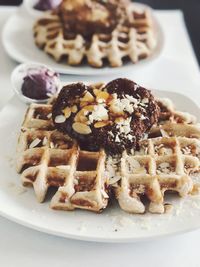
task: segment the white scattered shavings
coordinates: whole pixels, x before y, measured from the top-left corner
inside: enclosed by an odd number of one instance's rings
[[[36,147],[41,141],[41,139],[37,138],[34,140],[33,140],[29,146],[30,149]]]
[[[52,142],[50,142],[50,148],[55,148],[54,143]]]
[[[59,115],[55,117],[55,123],[64,123],[66,119],[64,115]]]
[[[137,84],[135,84],[134,87],[135,91],[136,90],[141,87]]]
[[[164,163],[160,163],[158,166],[157,172],[158,174],[163,173],[168,174],[173,172],[172,167],[168,162],[162,162]]]
[[[8,188],[11,188],[13,192],[17,195],[21,195],[27,192],[27,189],[26,188],[21,186],[22,185],[18,185],[12,182],[10,182],[7,184]]]
[[[102,189],[101,188],[101,193],[104,198],[108,199],[109,197],[109,195]]]
[[[144,98],[144,100],[143,98],[141,102],[145,104],[149,103],[149,99],[148,98]]]
[[[121,179],[120,171],[119,170],[120,158],[108,156],[106,162],[106,173],[109,180],[109,183],[113,184],[114,183],[115,183]]]
[[[47,143],[47,140],[48,142],[46,135],[43,139],[42,145],[43,143],[44,147]]]
[[[168,147],[157,147],[156,149],[155,147],[155,152],[159,155],[172,155],[173,153],[173,149]]]
[[[160,132],[163,138],[164,137],[169,137],[169,135],[165,130],[161,129],[160,128]]]
[[[74,185],[78,185],[78,183],[79,183],[77,179],[74,179]]]
[[[134,157],[129,156],[128,158],[127,156],[126,162],[129,174],[130,173],[135,173],[146,174],[147,172],[146,168],[139,163],[138,161],[133,158]]]
[[[138,99],[137,99],[130,95],[126,94],[125,96],[131,103],[138,104]]]
[[[145,120],[147,118],[142,114],[140,118],[141,120]]]
[[[139,162],[132,157],[127,157],[127,163],[128,163],[130,167],[128,168],[130,169],[135,168],[133,169],[141,168],[141,166]]]
[[[134,137],[130,134],[128,134],[127,137],[128,140],[132,141]]]
[[[135,222],[130,218],[126,216],[119,215],[114,217],[113,218],[114,224],[114,228],[116,229],[120,228],[124,228],[135,225]]]
[[[123,133],[126,135],[130,133],[131,132],[130,121],[131,123],[131,118],[128,118],[122,121],[118,122],[116,128],[119,129],[120,134]]]
[[[46,95],[50,98],[54,95],[51,93],[46,93]]]
[[[144,108],[148,106],[144,103],[140,102],[140,107],[142,110],[146,110]]]
[[[99,105],[95,105],[94,108],[94,109],[89,116],[89,122],[92,123],[94,122],[92,121],[99,121],[106,120],[110,119],[108,117],[108,111],[105,107],[104,104],[97,104]]]
[[[114,138],[114,134],[110,131],[109,130],[108,135],[109,135],[113,138]]]
[[[101,104],[105,102],[105,99],[102,99],[100,98],[96,101],[100,104]]]
[[[113,185],[117,183],[121,178],[121,176],[117,176],[110,178],[108,182],[108,185]]]
[[[133,113],[135,108],[137,108],[138,104],[138,100],[137,99],[133,97],[128,95],[124,95],[123,98],[117,98],[117,94],[113,94],[113,99],[110,104],[110,109],[112,112],[120,114],[124,112],[125,111],[131,114]]]
[[[151,220],[148,216],[147,218],[143,219],[140,220],[140,225],[141,229],[146,230],[150,230],[151,228]]]
[[[52,113],[49,113],[47,116],[48,120],[49,119],[52,117]]]
[[[188,147],[182,147],[181,149],[182,153],[186,155],[190,155],[191,153],[191,149]]]
[[[120,143],[120,139],[118,133],[115,138],[115,142],[118,143]]]

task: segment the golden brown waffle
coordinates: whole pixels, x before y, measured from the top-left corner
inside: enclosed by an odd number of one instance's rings
[[[116,189],[116,194],[121,208],[128,212],[137,213],[143,213],[145,210],[145,206],[141,200],[140,197],[145,195],[150,201],[149,211],[153,213],[164,213],[164,195],[166,191],[173,191],[179,193],[180,196],[186,196],[193,190],[193,182],[190,175],[196,171],[199,171],[200,165],[200,141],[196,139],[183,137],[159,137],[157,138],[149,139],[141,142],[139,151],[134,151],[132,155],[123,154],[119,167],[121,175],[121,180]]]
[[[75,142],[71,140],[68,136],[64,135],[53,128],[51,120],[51,105],[32,104],[28,110],[21,130],[21,134],[19,138],[18,149],[17,170],[21,175],[22,182],[24,186],[33,185],[38,202],[44,201],[47,191],[49,187],[56,187],[57,191],[51,201],[51,207],[55,209],[72,210],[76,208],[86,209],[98,212],[107,206],[108,198],[106,191],[106,179],[104,175],[105,154],[103,150],[95,152],[82,151]]]
[[[78,34],[67,39],[64,36],[62,21],[60,17],[54,12],[45,14],[43,18],[39,19],[34,26],[34,36],[36,45],[50,55],[57,61],[59,61],[64,58],[67,58],[66,61],[68,65],[80,65],[86,58],[89,65],[96,67],[102,67],[106,59],[111,67],[117,67],[123,65],[123,59],[127,58],[134,63],[138,62],[138,61],[151,55],[157,44],[156,35],[151,15],[149,10],[144,9],[138,11],[138,9],[132,4],[128,7],[129,17],[129,24],[132,26],[127,26],[119,22],[115,29],[111,33],[105,34],[94,34],[89,42],[82,35]]]
[[[156,137],[160,136],[167,137],[180,136],[192,138],[192,137],[196,138],[200,138],[199,127],[196,123],[197,122],[196,117],[186,112],[179,111],[175,109],[174,105],[170,99],[166,98],[161,98],[157,99],[160,109],[160,113],[159,120],[158,124],[153,126],[150,131],[149,136],[150,137]]]
[[[108,201],[107,188],[109,185],[114,189],[121,208],[128,212],[137,213],[143,213],[145,210],[145,205],[143,201],[143,195],[150,201],[149,212],[163,213],[165,209],[164,198],[165,194],[170,191],[176,192],[181,196],[185,196],[192,192],[195,183],[192,178],[193,174],[200,172],[200,127],[194,123],[195,118],[175,110],[175,108],[171,108],[168,116],[161,120],[159,124],[153,127],[147,140],[141,141],[137,150],[131,152],[131,154],[123,153],[122,157],[116,157],[106,156],[103,150],[96,152],[82,151],[76,143],[66,135],[59,132],[55,129],[52,123],[51,116],[52,104],[32,104],[26,113],[24,121],[22,126],[18,144],[17,170],[21,175],[22,182],[24,186],[33,185],[38,201],[40,202],[44,201],[49,187],[55,187],[57,190],[51,201],[51,207],[55,209],[71,210],[78,208],[99,211],[106,207]],[[159,99],[161,105],[167,102]],[[177,119],[178,115],[185,120]],[[160,115],[163,116],[163,109]]]
[[[149,211],[155,213],[162,213],[165,211],[164,206],[164,195],[166,191],[173,191],[179,193],[180,196],[184,196],[192,192],[194,184],[191,177],[194,173],[200,171],[200,128],[196,123],[196,118],[188,113],[186,113],[175,110],[172,102],[168,99],[158,99],[161,111],[159,124],[152,127],[148,139],[140,142],[138,151],[132,151],[132,155],[123,154],[122,159],[118,160],[115,168],[117,172],[121,177],[121,181],[117,185],[114,181],[116,195],[119,201],[121,208],[128,212],[137,213],[143,213],[145,210],[145,206],[141,200],[141,196],[145,196],[150,200]]]
[[[175,107],[173,103],[170,99],[166,98],[161,98],[157,99],[160,110],[159,125],[162,124],[169,123],[167,122],[176,123],[192,124],[196,123],[196,117],[186,112],[179,111],[175,109]]]

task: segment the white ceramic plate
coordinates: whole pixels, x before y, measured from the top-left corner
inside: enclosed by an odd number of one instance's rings
[[[32,188],[24,188],[21,186],[20,177],[15,170],[15,152],[18,133],[23,119],[24,113],[27,107],[15,96],[3,109],[0,114],[0,176],[0,214],[14,221],[26,226],[37,230],[55,235],[76,239],[103,242],[120,242],[139,241],[171,235],[192,230],[196,228],[200,227],[200,196],[192,196],[182,199],[177,196],[166,201],[174,204],[174,208],[171,214],[158,215],[147,213],[143,215],[133,215],[125,213],[119,208],[117,203],[113,203],[101,214],[78,210],[72,212],[56,211],[50,209],[48,200],[41,204],[37,202]],[[181,110],[187,111],[200,117],[200,109],[188,98],[180,94],[165,91],[155,91],[156,95],[162,97],[169,97],[175,102],[177,107]]]
[[[158,36],[158,44],[155,50],[151,56],[134,64],[130,62],[125,64],[121,67],[116,68],[106,67],[98,69],[99,68],[93,68],[87,65],[79,66],[71,66],[61,63],[56,62],[42,50],[38,49],[34,43],[33,34],[32,30],[33,24],[36,18],[30,15],[22,5],[13,16],[9,18],[3,29],[2,40],[4,47],[7,53],[10,57],[18,62],[22,63],[31,62],[35,62],[42,63],[56,70],[57,72],[65,74],[86,75],[104,75],[124,72],[130,70],[130,69],[135,70],[141,68],[141,69],[158,57],[161,52],[163,45],[164,39],[162,31],[160,26],[158,22],[154,16],[154,18],[156,29]],[[150,8],[144,5],[138,4],[136,5],[141,6],[145,6],[145,8]]]

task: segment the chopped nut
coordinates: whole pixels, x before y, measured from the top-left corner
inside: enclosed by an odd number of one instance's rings
[[[124,119],[123,117],[117,117],[115,120],[115,122],[116,124],[121,123],[125,120]]]
[[[110,178],[108,182],[109,185],[112,185],[118,182],[121,178],[120,176],[115,176],[111,178]]]
[[[100,100],[106,101],[109,97],[109,94],[107,92],[101,91],[98,93],[97,92],[96,98],[97,102]]]
[[[102,196],[105,198],[109,198],[108,194],[102,189],[101,190]]]
[[[49,113],[47,116],[48,119],[51,119],[52,115],[52,113]]]
[[[75,122],[79,122],[86,123],[88,120],[86,116],[85,115],[85,111],[87,111],[83,109],[79,111],[76,115],[74,119]]]
[[[70,117],[71,115],[71,109],[68,107],[67,107],[61,111],[63,112],[66,119]]]
[[[86,135],[91,133],[92,132],[90,127],[87,125],[83,123],[78,122],[74,122],[72,126],[73,130],[80,134]]]
[[[160,132],[163,138],[164,137],[169,137],[169,135],[165,130],[161,129],[160,128]]]
[[[47,140],[48,142],[46,135],[43,139],[43,140],[42,144],[45,145],[47,144]]]
[[[65,122],[66,119],[64,115],[59,115],[55,117],[55,123],[61,123]]]
[[[98,121],[100,122],[96,122],[94,125],[95,128],[101,128],[107,126],[109,123],[109,121]]]
[[[94,89],[93,91],[96,96],[101,92],[102,92],[102,91],[98,89]]]
[[[81,101],[80,104],[81,109],[82,108],[88,105],[88,102],[84,101]]]
[[[55,147],[53,142],[50,142],[50,148],[54,148]]]
[[[88,111],[93,111],[95,106],[93,105],[88,105],[84,107],[83,110]]]
[[[76,105],[73,105],[71,109],[72,114],[73,113],[77,112],[77,110],[78,110]]]
[[[34,140],[33,140],[29,146],[29,148],[33,148],[37,146],[41,141],[41,139],[37,138]]]
[[[142,103],[146,104],[149,103],[149,99],[147,98],[143,98],[142,101]]]
[[[86,92],[83,98],[80,99],[82,103],[83,102],[93,102],[94,100],[94,98],[90,92]]]
[[[160,163],[159,166],[161,169],[169,168],[170,166],[171,165],[167,162],[162,162],[164,163]]]

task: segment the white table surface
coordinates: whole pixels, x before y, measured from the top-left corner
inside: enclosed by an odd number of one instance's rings
[[[98,266],[128,266],[143,266],[184,267],[188,266],[192,267],[196,267],[200,266],[199,254],[200,240],[200,230],[182,235],[144,243],[130,244],[103,244],[75,241],[52,236],[31,230],[0,217],[0,266],[12,267],[15,266],[25,267],[66,266]],[[193,53],[186,29],[184,28],[182,12],[178,11],[157,11],[156,15],[160,22],[163,28],[165,36],[165,46],[161,57],[154,63],[144,68],[144,70],[139,72],[121,74],[121,77],[128,77],[150,88],[174,90],[181,92],[191,97],[198,105],[200,102],[200,83],[199,68]],[[5,53],[0,41],[0,108],[4,105],[13,94],[10,83],[10,74],[12,70],[16,65]],[[14,8],[0,7],[0,33],[7,18],[14,12]],[[65,76],[61,78],[65,81],[83,80],[83,77],[77,76]],[[110,80],[115,77],[98,77],[92,79],[94,80]],[[86,79],[91,80],[88,76]]]

